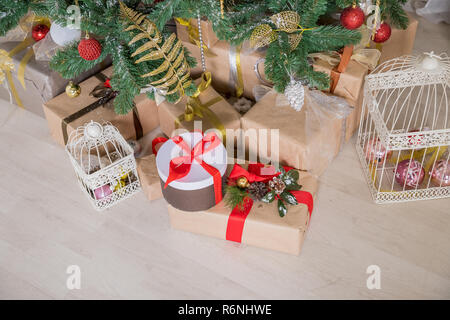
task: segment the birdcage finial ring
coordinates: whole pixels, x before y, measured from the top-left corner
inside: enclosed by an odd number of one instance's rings
[[[103,129],[102,125],[98,123],[91,120],[91,122],[86,125],[84,131],[84,136],[91,139],[96,139],[100,137],[103,133]]]

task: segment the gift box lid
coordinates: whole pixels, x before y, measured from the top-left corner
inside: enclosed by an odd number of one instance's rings
[[[168,186],[182,190],[196,190],[208,187],[214,183],[213,177],[200,165],[197,161],[193,160],[188,174],[182,178],[171,182]],[[173,158],[186,155],[183,151],[174,141],[170,139],[161,146],[157,154],[156,163],[159,176],[165,182],[169,175],[170,162]],[[202,155],[203,161],[219,170],[222,177],[227,169],[227,151],[221,142],[216,148]],[[199,132],[187,132],[179,135],[189,145],[191,149],[199,142],[202,140],[203,135]],[[211,143],[206,143],[205,150],[209,145]]]

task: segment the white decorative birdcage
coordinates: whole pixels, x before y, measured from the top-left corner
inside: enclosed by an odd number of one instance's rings
[[[357,151],[375,203],[388,203],[450,197],[450,125],[449,93],[450,77],[450,60],[447,54],[436,55],[432,52],[417,56],[403,56],[386,62],[378,66],[366,79],[364,89],[364,99],[357,144]]]
[[[92,203],[95,209],[100,211],[109,207],[130,196],[140,189],[140,184],[136,168],[136,163],[132,149],[119,132],[116,127],[109,123],[100,124],[92,121],[78,128],[71,133],[66,146],[66,150],[74,167],[78,180],[82,189]]]

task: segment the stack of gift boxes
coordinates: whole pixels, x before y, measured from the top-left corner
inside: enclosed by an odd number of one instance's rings
[[[208,73],[203,73],[200,66],[190,71],[199,88],[198,95],[182,98],[176,105],[163,100],[158,106],[144,94],[135,98],[136,109],[128,115],[116,115],[109,102],[94,97],[89,93],[99,86],[107,87],[104,80],[112,75],[112,67],[80,83],[82,93],[74,99],[63,94],[43,104],[52,137],[63,146],[72,130],[89,121],[108,121],[117,127],[125,139],[138,139],[159,126],[166,137],[160,137],[154,144],[153,153],[136,160],[142,189],[150,201],[163,197],[167,200],[171,224],[173,228],[298,255],[311,218],[314,199],[318,188],[318,178],[340,151],[342,144],[349,140],[358,128],[361,114],[364,78],[370,71],[370,66],[358,60],[353,51],[345,49],[336,65],[318,56],[312,57],[315,70],[330,74],[332,82],[329,102],[336,96],[344,98],[348,104],[346,112],[321,111],[324,115],[311,116],[317,108],[317,99],[310,95],[305,96],[305,107],[299,112],[289,107],[277,107],[277,93],[270,90],[244,114],[238,112],[226,99],[230,96],[241,96],[255,100],[255,87],[268,85],[264,77],[264,52],[233,46],[216,38],[209,21],[202,21],[202,32]],[[262,187],[272,185],[274,193],[266,199],[236,206],[227,204],[225,192],[230,185],[239,187],[241,177],[246,177],[244,184]],[[390,40],[383,44],[380,61],[411,53],[418,21],[412,19],[408,30],[394,30]],[[197,27],[197,21],[177,21],[177,35],[194,58],[200,61],[200,47],[188,29]],[[203,133],[211,128],[226,136],[226,141],[241,139],[245,146],[245,153],[239,157],[234,149],[216,145],[210,135],[196,132],[195,121],[201,121]],[[277,153],[284,170],[276,171],[273,166],[249,164],[247,156],[261,153],[260,145],[267,145],[267,159]],[[246,134],[249,129],[267,129],[278,129],[278,145],[274,151],[269,137]],[[183,150],[194,158],[190,165],[179,165],[181,154]],[[206,159],[206,153],[212,154],[205,167],[195,162],[196,155]],[[238,133],[233,138],[226,134],[228,128]],[[295,187],[289,187],[290,178],[295,178]],[[242,175],[232,177],[238,170]],[[185,132],[174,134],[180,128]],[[202,151],[194,150],[200,144]]]
[[[58,72],[51,70],[49,63],[56,50],[62,47],[54,42],[49,32],[41,39],[34,39],[31,35],[31,31],[33,24],[42,24],[46,26],[50,26],[50,20],[32,15],[25,15],[17,27],[11,30],[4,36],[0,38],[0,58],[6,56],[11,58],[14,65],[13,70],[6,70],[5,82],[0,87],[0,99],[8,100],[12,103],[39,116],[44,117],[44,113],[42,105],[51,99],[65,91],[66,87],[69,83],[69,79],[64,79]],[[90,77],[109,66],[111,63],[110,59],[106,59],[89,70],[85,71],[71,81],[78,83]]]

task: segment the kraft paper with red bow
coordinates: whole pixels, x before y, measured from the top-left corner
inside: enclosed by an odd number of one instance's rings
[[[163,198],[163,196],[161,188],[160,177],[158,173],[156,162],[156,157],[157,151],[162,144],[168,140],[166,137],[158,136],[152,140],[152,149],[153,153],[136,159],[138,176],[141,183],[141,187],[148,200],[152,201]]]
[[[173,181],[178,180],[189,174],[193,160],[195,161],[213,177],[214,184],[215,202],[216,204],[221,201],[223,196],[222,191],[222,177],[218,169],[203,161],[203,155],[211,151],[223,143],[218,136],[213,132],[209,132],[192,148],[187,144],[181,136],[176,136],[171,139],[177,146],[183,150],[183,156],[173,158],[170,162],[169,171],[169,175],[165,183],[164,189]]]
[[[241,242],[243,244],[282,252],[295,255],[299,255],[309,225],[310,217],[307,205],[301,204],[289,207],[289,210],[286,216],[282,218],[278,215],[276,201],[268,204],[260,202],[253,203],[252,209],[246,218],[243,227]],[[230,209],[223,201],[208,210],[190,212],[179,210],[169,205],[168,210],[172,228],[225,240],[227,235],[228,224],[230,220]],[[314,199],[318,186],[317,178],[306,172],[300,172],[300,177],[298,181],[302,186],[302,191],[307,191]],[[228,174],[231,173],[233,166],[229,165]],[[301,203],[307,202],[300,198]],[[244,169],[248,167],[243,164]]]
[[[236,206],[232,211],[229,217],[227,227],[226,236],[226,240],[238,242],[242,242],[242,235],[244,228],[245,221],[253,206],[253,200],[250,198],[245,198],[243,205],[240,207]],[[281,172],[275,172],[274,167],[267,167],[263,164],[257,163],[257,164],[248,164],[248,171],[243,168],[239,165],[235,164],[232,171],[229,176],[229,180],[235,180],[241,177],[246,177],[250,183],[257,182],[267,182],[273,178],[281,174]],[[313,208],[313,196],[307,191],[300,190],[298,191],[289,191],[297,200],[301,204],[306,204],[308,208],[309,214],[311,216]],[[290,167],[284,167],[286,172],[293,169]],[[278,200],[279,196],[275,198]]]

